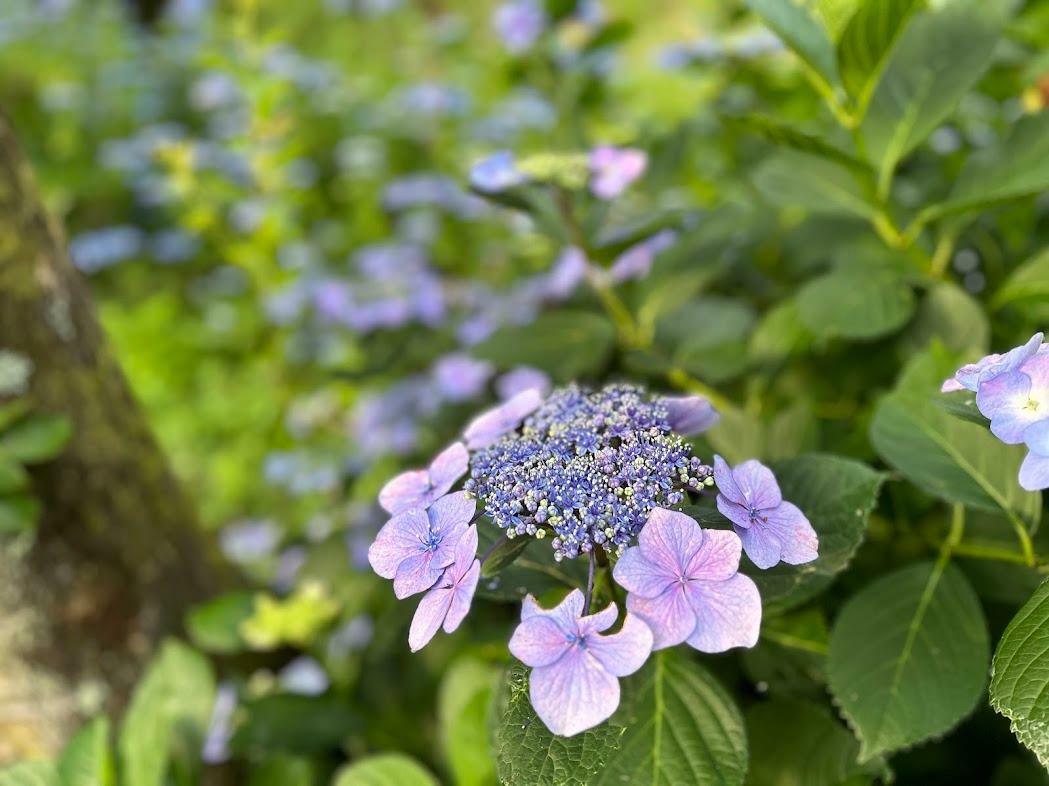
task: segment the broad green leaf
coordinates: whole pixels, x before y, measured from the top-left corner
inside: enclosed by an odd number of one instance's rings
[[[524,537],[514,539],[511,543],[523,543],[524,547],[511,563],[506,565],[494,575],[482,575],[477,588],[477,595],[491,600],[516,601],[530,593],[540,597],[545,592],[557,589],[562,591],[585,585],[586,573],[584,560],[565,560],[559,563],[553,561],[550,540]],[[479,553],[483,554],[503,533],[490,522],[485,526],[483,521],[479,532]]]
[[[348,765],[338,772],[332,782],[332,786],[438,786],[438,782],[429,772],[413,759],[400,753],[388,753],[367,756]]]
[[[319,783],[317,773],[322,764],[309,758],[282,754],[267,756],[260,761],[256,760],[252,762],[247,786],[314,786]]]
[[[170,766],[191,774],[199,763],[199,754],[211,713],[215,692],[215,684],[210,665],[202,655],[180,642],[169,640],[163,644],[135,691],[123,721],[118,744],[123,786],[164,786]]]
[[[240,754],[254,756],[264,753],[280,752],[305,755],[335,751],[350,733],[361,730],[363,724],[360,717],[344,699],[336,695],[308,696],[296,694],[274,693],[244,702],[244,710],[230,740],[230,749]]]
[[[915,296],[909,284],[890,270],[882,268],[834,270],[811,281],[802,288],[797,297],[799,312],[804,325],[817,336],[863,340],[874,339],[894,332],[909,320],[915,308]]]
[[[1022,118],[1013,126],[1007,138],[1000,143],[974,154],[967,162],[959,175],[954,188],[946,202],[930,207],[924,214],[925,220],[949,214],[979,210],[1003,201],[1036,194],[1049,189],[1049,113],[1042,112]]]
[[[839,164],[865,172],[869,170],[868,165],[844,150],[821,138],[780,122],[773,118],[760,115],[747,115],[745,116],[726,116],[725,121],[728,126],[746,133],[756,134],[772,144],[833,161]]]
[[[958,353],[972,350],[986,352],[990,335],[990,326],[982,305],[960,287],[951,282],[941,281],[932,286],[921,301],[913,322],[909,327],[904,337],[905,344],[915,351],[924,350],[933,340],[937,340],[950,350]]]
[[[771,362],[782,360],[805,349],[812,341],[812,334],[802,321],[796,298],[790,298],[774,306],[762,315],[750,336],[749,353],[756,361]]]
[[[658,323],[656,340],[659,346],[672,351],[673,362],[679,367],[703,380],[718,383],[737,375],[747,366],[745,339],[754,321],[753,309],[745,303],[725,297],[704,297],[693,300],[667,315]]]
[[[815,9],[832,39],[837,39],[855,11],[857,6],[863,0],[816,0]]]
[[[191,608],[187,614],[185,623],[187,632],[197,646],[209,652],[225,654],[239,652],[246,647],[240,631],[244,622],[251,617],[254,611],[255,598],[254,593],[245,591],[225,594]]]
[[[989,638],[980,603],[965,577],[951,564],[917,563],[873,582],[846,603],[832,629],[827,667],[831,693],[860,741],[863,761],[946,733],[975,708],[984,688],[989,660]]]
[[[0,535],[15,535],[32,531],[36,525],[41,511],[41,506],[38,500],[27,495],[19,494],[0,498]]]
[[[937,406],[953,416],[986,428],[989,422],[979,411],[976,405],[975,395],[967,392],[954,392],[937,396],[933,399]]]
[[[488,554],[481,568],[481,576],[486,579],[496,575],[515,561],[532,542],[534,538],[526,537],[515,537],[511,539],[507,539],[496,545],[492,544],[491,551],[483,552]],[[489,526],[494,527],[491,521],[486,519]]]
[[[817,214],[850,215],[871,220],[877,213],[871,183],[856,172],[831,160],[799,152],[781,151],[763,161],[755,171],[753,177],[756,188],[772,203],[779,206],[798,206]]]
[[[795,0],[745,0],[748,7],[756,14],[829,86],[835,86],[839,81],[833,45],[827,32],[809,9],[803,4]]]
[[[24,490],[29,485],[29,476],[21,464],[11,460],[0,459],[0,494],[9,494],[13,492]]]
[[[750,681],[774,699],[807,699],[822,701],[826,698],[825,661],[828,647],[829,629],[821,609],[811,607],[786,613],[766,614],[762,620],[761,637],[757,645],[741,652],[742,663]]]
[[[1049,671],[1045,668],[1046,654],[1049,649],[1049,582],[1044,582],[1011,621],[1000,639],[994,655],[990,688],[990,699],[992,707],[1010,720],[1012,731],[1025,746],[1032,750],[1043,766],[1049,768]]]
[[[870,427],[870,442],[882,458],[925,492],[950,502],[1021,517],[1031,524],[1037,523],[1041,509],[1040,493],[1024,491],[1018,484],[1017,476],[1024,453],[1022,446],[1009,446],[998,441],[987,428],[952,416],[937,403],[939,386],[960,364],[955,357],[938,352],[929,352],[915,357],[904,370],[896,390],[878,403]]]
[[[1000,308],[1005,305],[1022,304],[1031,301],[1037,301],[1044,304],[1049,298],[1049,247],[1013,270],[996,292],[992,300],[993,308]]]
[[[504,681],[505,686],[501,694],[495,730],[495,740],[497,771],[500,782],[506,786],[590,786],[605,770],[606,763],[619,744],[624,731],[623,727],[613,722],[607,722],[572,737],[552,736],[530,705],[527,670],[517,664],[511,667]]]
[[[14,764],[0,769],[0,786],[62,786],[55,765],[46,761],[27,761]]]
[[[28,398],[18,398],[12,401],[4,403],[0,403],[0,433],[4,432],[13,424],[27,415],[31,410],[31,406]],[[2,355],[2,350],[0,350],[0,355]]]
[[[240,633],[245,642],[253,648],[263,650],[274,649],[283,644],[290,644],[302,647],[309,645],[332,623],[338,614],[341,605],[331,595],[325,584],[314,579],[300,585],[291,596],[278,598],[262,593],[256,595],[252,615],[241,623]]]
[[[626,728],[617,750],[611,753],[604,767],[592,782],[596,786],[651,786],[675,784],[709,784],[713,786],[737,786],[743,783],[747,768],[747,742],[743,719],[731,696],[711,674],[687,654],[664,650],[653,654],[640,672],[622,680],[623,699],[620,708],[612,719],[612,723],[622,723]]]
[[[926,138],[944,119],[989,66],[999,35],[997,22],[976,3],[955,3],[919,15],[906,27],[890,56],[870,100],[861,128],[869,159],[879,171],[879,179],[884,182],[895,168],[897,163]]]
[[[746,720],[751,760],[746,783],[750,786],[839,786],[849,779],[868,774],[858,762],[859,745],[849,730],[840,724],[825,708],[806,701],[774,700],[754,705],[747,713]],[[870,783],[870,778],[861,778],[849,784]]]
[[[525,365],[543,369],[560,381],[568,381],[597,372],[606,364],[615,343],[615,333],[612,325],[604,317],[585,311],[562,310],[544,314],[528,325],[503,328],[473,349],[472,354],[477,358],[490,361],[502,368]]]
[[[773,468],[784,498],[797,505],[808,517],[819,537],[819,557],[814,562],[798,566],[779,565],[769,570],[752,572],[752,576],[758,584],[765,604],[781,609],[795,606],[822,590],[830,583],[834,576],[846,568],[865,536],[868,518],[876,503],[884,475],[855,460],[824,454],[811,454],[776,463]]]
[[[116,782],[113,758],[110,746],[110,729],[108,719],[103,716],[91,721],[76,734],[63,751],[58,762],[58,768],[62,786],[113,786]]]
[[[837,56],[843,85],[855,102],[858,117],[862,117],[873,89],[892,50],[914,11],[924,4],[924,0],[864,0],[845,27],[837,46]]]
[[[0,455],[14,459],[25,464],[31,464],[50,459],[57,455],[65,445],[71,435],[71,424],[67,418],[58,416],[32,415],[17,423],[0,435]]]
[[[438,701],[438,724],[444,758],[456,784],[460,786],[486,786],[495,780],[495,757],[491,745],[489,730],[489,714],[497,682],[501,677],[501,670],[491,665],[465,656],[452,664],[441,683]]]

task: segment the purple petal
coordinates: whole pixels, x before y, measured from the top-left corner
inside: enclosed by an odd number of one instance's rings
[[[742,541],[743,548],[749,558],[758,568],[765,569],[771,568],[780,561],[782,546],[777,536],[770,528],[758,526],[743,528],[735,526],[735,531]]]
[[[980,384],[1001,374],[1016,370],[1029,358],[1039,352],[1044,334],[1038,331],[1025,344],[1010,350],[1000,357],[992,356],[985,358],[976,365],[982,366],[979,378]]]
[[[745,529],[750,527],[753,522],[748,508],[729,499],[723,494],[719,493],[715,501],[718,510],[736,526]]]
[[[489,446],[506,434],[518,428],[524,418],[540,406],[543,398],[537,390],[529,389],[518,394],[503,404],[484,413],[470,423],[463,434],[469,449],[480,449]]]
[[[445,537],[451,537],[454,544],[465,532],[467,527],[474,515],[476,508],[476,500],[466,492],[457,492],[445,496],[435,501],[431,506],[428,512],[430,524],[432,531]]]
[[[612,626],[618,616],[618,610],[614,603],[610,603],[606,608],[599,612],[591,615],[579,617],[576,628],[580,635],[584,635],[603,632]]]
[[[380,505],[391,514],[396,514],[411,508],[426,508],[429,503],[427,496],[431,489],[430,474],[425,470],[411,470],[403,473],[395,477],[385,484],[381,490],[378,497]]]
[[[536,615],[524,620],[517,626],[509,642],[509,651],[524,664],[535,667],[547,666],[556,662],[568,651],[570,644],[565,632],[556,621],[545,615]]]
[[[399,600],[427,590],[434,586],[451,560],[439,551],[425,551],[410,557],[401,562],[396,571],[393,584],[395,595]]]
[[[446,587],[433,587],[421,600],[412,621],[409,632],[409,645],[412,652],[417,652],[430,642],[445,619],[452,601],[452,591]]]
[[[620,631],[614,634],[605,636],[594,635],[587,638],[587,646],[590,652],[610,674],[619,677],[627,676],[637,671],[646,661],[652,649],[653,643],[653,634],[646,624],[638,617],[628,614]]]
[[[1034,491],[1049,488],[1049,457],[1029,452],[1021,465],[1019,473],[1019,483],[1025,490]]]
[[[703,540],[703,532],[695,520],[683,513],[655,507],[650,513],[647,521],[638,537],[639,547],[645,559],[673,575],[683,575],[685,567],[700,548]]]
[[[618,584],[629,592],[645,598],[654,598],[662,594],[676,578],[672,572],[646,560],[639,547],[630,547],[625,550],[616,563],[613,570],[613,577]]]
[[[554,664],[534,669],[530,677],[530,696],[533,707],[540,718],[553,734],[571,736],[597,725],[611,716],[619,705],[620,695],[618,680],[604,668],[597,659],[579,647],[574,647]]]
[[[653,638],[653,649],[658,650],[681,643],[692,633],[696,626],[695,614],[682,584],[676,584],[656,598],[645,598],[632,593],[628,594],[626,603],[628,611],[642,619],[652,632]]]
[[[784,502],[774,510],[761,513],[767,520],[761,522],[759,527],[771,529],[775,534],[781,545],[781,560],[792,565],[803,564],[815,560],[818,556],[818,537],[804,513],[790,502]]]
[[[738,465],[732,470],[733,478],[743,496],[743,500],[734,500],[744,505],[759,509],[774,508],[782,502],[782,497],[776,479],[771,471],[757,460],[751,459]]]
[[[689,397],[665,397],[660,400],[668,408],[670,429],[683,436],[688,436],[701,433],[713,426],[720,420],[720,416],[707,398],[700,396]]]
[[[467,472],[469,461],[469,454],[462,442],[455,442],[443,451],[434,459],[429,468],[429,477],[434,488],[440,491],[434,496],[440,496],[444,494]]]
[[[444,632],[451,633],[455,631],[469,612],[479,579],[480,571],[480,561],[475,559],[464,575],[458,580],[451,593],[451,602],[444,623]]]
[[[527,366],[521,366],[497,378],[495,385],[497,393],[502,400],[509,400],[519,393],[533,389],[539,391],[540,395],[544,396],[550,391],[551,383],[549,376],[543,371]]]
[[[1025,442],[1032,452],[1040,456],[1049,456],[1049,417],[1029,426],[1024,433]]]
[[[712,653],[721,652],[734,647],[752,647],[758,640],[762,610],[760,596],[756,585],[749,577],[739,574],[726,581],[716,582],[690,582],[688,586],[689,599],[694,610],[696,623],[694,630],[687,640],[689,645],[703,652]]]
[[[454,551],[454,562],[450,569],[452,581],[459,581],[471,567],[475,560],[478,544],[477,524],[470,526],[457,542]]]
[[[686,574],[689,579],[700,579],[710,581],[725,581],[737,573],[741,555],[742,545],[740,539],[733,531],[708,529],[704,533],[704,538],[701,547],[686,566]]]
[[[737,485],[731,468],[720,455],[714,454],[714,479],[718,490],[727,500],[740,505],[745,505],[746,501],[742,491]]]
[[[527,594],[522,602],[521,617],[522,621],[531,617],[544,614],[547,612],[541,608],[533,595]]]
[[[551,619],[565,632],[574,632],[577,628],[577,620],[581,617],[584,604],[584,594],[578,589],[574,589],[564,598],[560,604],[549,610],[539,609],[539,613]]]
[[[421,552],[429,530],[429,520],[425,511],[413,509],[394,516],[382,528],[368,550],[368,559],[374,571],[383,578],[393,579],[401,562]]]
[[[959,382],[955,377],[953,377],[943,382],[941,388],[941,392],[945,393],[961,391],[967,389],[964,385]]]
[[[991,419],[990,429],[994,435],[1007,444],[1018,444],[1022,442],[1025,428],[1038,420],[1037,410],[1029,406],[1032,381],[1028,375],[1019,371],[1011,371],[999,375],[992,379],[981,384],[976,398],[977,406],[983,415]]]

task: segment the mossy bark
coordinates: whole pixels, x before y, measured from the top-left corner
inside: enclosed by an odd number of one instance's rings
[[[195,512],[170,470],[107,345],[83,281],[69,261],[59,229],[45,212],[27,163],[7,120],[0,116],[0,347],[18,351],[34,363],[30,394],[39,411],[66,414],[73,423],[73,437],[60,458],[33,470],[33,488],[44,507],[36,540],[24,553],[0,545],[0,761],[54,751],[85,712],[119,708],[156,639],[178,629],[186,606],[214,589],[216,563],[198,531]]]

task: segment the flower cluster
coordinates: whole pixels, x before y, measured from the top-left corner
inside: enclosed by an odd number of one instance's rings
[[[547,395],[545,380],[521,371],[513,379],[514,396],[468,423],[460,441],[443,450],[427,468],[406,472],[388,482],[379,495],[380,504],[392,515],[369,549],[369,562],[379,575],[392,580],[398,598],[426,591],[411,626],[408,643],[414,652],[429,642],[439,628],[452,633],[468,613],[486,555],[477,558],[477,520],[484,516],[505,531],[504,538],[551,536],[555,560],[588,555],[591,573],[585,593],[576,588],[552,609],[544,609],[531,594],[524,598],[520,622],[509,642],[510,653],[532,668],[529,697],[538,716],[554,734],[571,736],[604,721],[614,713],[620,702],[619,679],[640,670],[651,651],[683,643],[708,654],[757,643],[762,603],[754,581],[738,571],[744,550],[758,568],[812,561],[817,558],[818,537],[801,510],[784,500],[772,472],[754,460],[731,468],[718,456],[712,469],[694,456],[682,436],[703,431],[719,419],[709,401],[701,397],[652,397],[636,386],[614,384],[593,392],[572,384]],[[611,579],[625,589],[627,614],[619,631],[608,634],[620,612],[614,603],[591,615],[594,571],[596,565],[611,565]],[[716,484],[716,504],[735,529],[703,529],[691,516],[670,508]],[[463,491],[451,491],[469,473]]]
[[[1006,444],[1025,444],[1029,451],[1020,468],[1019,481],[1023,488],[1033,491],[1049,488],[1049,343],[1043,343],[1043,333],[1039,332],[1023,345],[1013,349],[1003,355],[993,354],[960,368],[953,377],[944,382],[941,391],[948,392],[967,390],[975,393],[978,410],[989,420],[992,433]]]

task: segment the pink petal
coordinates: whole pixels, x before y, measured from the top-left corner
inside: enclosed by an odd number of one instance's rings
[[[760,597],[757,587],[749,577],[738,574],[727,581],[715,582],[690,582],[688,586],[689,599],[695,614],[695,629],[686,641],[689,645],[703,652],[712,653],[721,652],[734,647],[752,647],[758,640],[762,610]]]
[[[569,650],[570,642],[565,631],[554,620],[547,616],[536,615],[522,621],[517,627],[512,635],[508,646],[511,653],[524,664],[535,667],[547,666],[556,662]]]
[[[393,584],[395,595],[400,600],[431,588],[438,580],[450,560],[446,561],[441,558],[441,553],[437,551],[424,551],[401,562],[396,571]]]
[[[455,631],[469,612],[479,579],[480,571],[480,560],[476,559],[451,591],[451,601],[444,624],[444,632],[451,633]]]
[[[731,469],[725,460],[719,455],[714,455],[714,477],[715,483],[721,495],[725,496],[727,500],[742,505],[746,501],[743,493],[736,483]]]
[[[576,589],[568,593],[561,603],[549,610],[540,609],[539,613],[551,619],[567,632],[576,630],[577,620],[581,617],[584,604],[584,596],[581,590]]]
[[[385,484],[381,490],[378,497],[380,505],[391,514],[396,514],[413,507],[427,507],[426,497],[431,488],[429,473],[424,470],[412,470],[398,475]]]
[[[617,583],[629,592],[645,598],[655,598],[664,592],[677,577],[665,569],[646,560],[639,547],[631,547],[626,549],[614,566],[613,577]]]
[[[749,528],[753,523],[748,508],[731,500],[723,494],[719,493],[715,501],[718,510],[735,525],[740,528]]]
[[[700,548],[703,540],[703,532],[695,520],[683,513],[655,507],[649,515],[647,522],[640,532],[638,539],[641,552],[647,561],[659,566],[673,575],[682,575],[685,567]]]
[[[940,389],[942,393],[956,392],[967,389],[953,377],[945,381],[944,381]]]
[[[695,614],[681,583],[677,583],[657,598],[644,598],[632,593],[627,596],[627,609],[633,614],[638,616],[649,628],[653,636],[653,649],[658,650],[681,643],[694,631],[696,623]]]
[[[517,428],[525,417],[537,409],[542,401],[542,396],[537,389],[528,389],[514,396],[503,404],[488,411],[479,416],[469,424],[464,433],[467,447],[471,449],[480,449],[492,445],[501,437]]]
[[[452,581],[459,581],[471,567],[475,559],[478,545],[477,524],[469,526],[459,539],[455,547],[453,564],[449,569]]]
[[[763,511],[763,515],[767,517],[767,521],[760,523],[762,527],[772,529],[781,546],[781,560],[789,564],[795,565],[814,561],[818,556],[818,537],[807,518],[796,506],[789,502],[784,502],[772,511]]]
[[[596,632],[603,632],[612,626],[618,616],[618,610],[614,603],[610,603],[606,608],[597,613],[581,617],[577,621],[577,629],[580,635],[585,635]]]
[[[412,652],[416,652],[429,643],[446,618],[452,599],[452,591],[449,587],[439,586],[430,590],[421,600],[412,621],[409,632],[409,645]]]
[[[731,578],[738,570],[742,548],[740,538],[733,532],[725,530],[715,530],[709,529],[704,531],[704,540],[700,548],[686,567],[687,578],[720,581]]]
[[[430,465],[429,472],[430,481],[436,489],[441,489],[439,493],[443,494],[466,473],[469,463],[469,454],[462,442],[455,442],[439,454]]]
[[[773,508],[780,504],[782,497],[776,480],[771,470],[756,460],[751,459],[736,466],[733,470],[733,477],[744,498],[739,503],[760,509]]]
[[[1030,451],[1022,462],[1019,473],[1019,483],[1025,490],[1034,491],[1049,488],[1049,456],[1041,456]]]
[[[680,435],[687,436],[698,434],[712,427],[719,421],[720,417],[709,400],[702,396],[691,396],[689,397],[663,397],[660,402],[667,407],[669,414],[669,424],[671,429]]]
[[[466,492],[462,491],[444,496],[434,502],[428,511],[431,528],[433,532],[452,537],[454,543],[464,534],[476,510],[476,500]]]
[[[534,669],[530,677],[530,696],[533,707],[540,718],[552,733],[563,736],[571,736],[597,725],[611,716],[619,705],[620,691],[618,680],[601,665],[598,660],[579,647],[573,647],[566,655],[554,664]]]
[[[397,569],[404,560],[419,553],[424,547],[423,543],[428,534],[429,520],[425,511],[413,509],[394,516],[382,528],[369,548],[368,554],[369,562],[375,572],[383,578],[392,579],[396,575]]]
[[[644,664],[652,650],[653,644],[653,633],[639,617],[628,614],[620,631],[614,634],[605,636],[595,635],[587,638],[587,649],[602,665],[611,674],[618,677],[624,677],[637,671]]]
[[[537,601],[533,595],[529,594],[525,596],[522,602],[521,619],[524,620],[534,616],[546,614],[546,611],[540,607]]]

